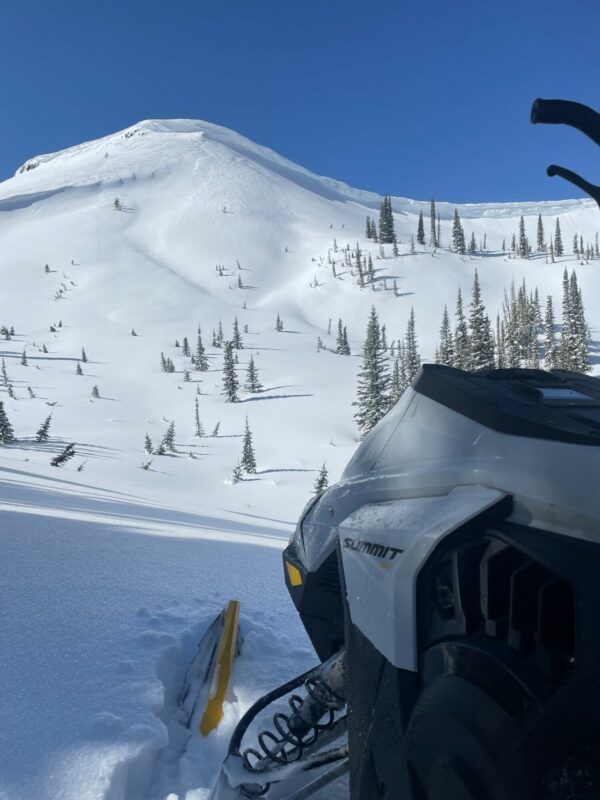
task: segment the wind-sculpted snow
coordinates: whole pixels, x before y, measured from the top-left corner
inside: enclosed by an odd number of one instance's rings
[[[194,800],[205,797],[238,716],[258,696],[315,661],[283,585],[280,553],[325,461],[331,480],[337,480],[357,445],[352,405],[367,317],[374,303],[390,343],[402,339],[412,306],[422,358],[434,358],[444,304],[452,315],[459,284],[468,309],[474,270],[478,269],[487,312],[494,321],[511,281],[554,296],[559,318],[563,269],[576,269],[591,329],[591,361],[599,369],[600,260],[582,264],[570,253],[575,232],[593,244],[600,220],[596,206],[586,200],[457,206],[468,238],[487,239],[487,249],[474,258],[448,252],[454,204],[438,201],[443,248],[410,247],[421,210],[428,230],[429,200],[393,199],[399,254],[364,237],[366,215],[377,218],[381,197],[317,175],[223,127],[193,120],[148,120],[105,138],[34,158],[0,187],[0,325],[14,326],[15,336],[0,341],[9,387],[0,379],[0,396],[18,441],[0,448],[0,610],[0,798],[14,800],[135,800],[172,797]],[[247,645],[236,669],[223,727],[205,740],[192,736],[183,747],[172,698],[200,633],[230,597],[240,598]],[[522,214],[532,243],[540,213],[549,240],[558,215],[567,254],[553,264],[536,252],[528,261],[505,254]],[[212,346],[213,330],[229,339],[237,316],[244,347],[238,351],[239,403],[225,403],[222,390],[223,349]],[[246,414],[254,439],[258,471],[237,482],[231,476],[241,453]],[[343,252],[357,245],[374,263],[374,283],[361,289]],[[210,369],[199,372],[176,344],[187,337],[193,354],[200,324]],[[163,456],[143,452],[146,434],[157,448],[172,420],[175,424],[175,451]],[[335,354],[338,318],[346,325],[352,356]],[[263,389],[257,394],[243,389],[251,354]],[[74,441],[76,456],[58,469],[49,461]],[[35,433],[50,413],[50,439],[38,443]],[[195,399],[206,437],[195,437]],[[160,354],[173,361],[175,373],[161,373]],[[278,313],[284,330],[274,330]]]

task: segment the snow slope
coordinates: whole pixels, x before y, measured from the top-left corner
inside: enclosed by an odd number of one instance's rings
[[[598,262],[582,265],[571,256],[547,265],[544,258],[510,260],[500,252],[503,238],[509,242],[523,213],[532,241],[539,213],[549,236],[558,215],[568,252],[575,231],[593,242],[600,218],[591,200],[458,206],[467,236],[488,237],[486,255],[463,260],[446,250],[410,249],[419,211],[429,214],[429,202],[392,198],[401,255],[380,259],[378,246],[364,238],[365,215],[376,216],[381,197],[314,174],[224,128],[203,121],[146,121],[103,139],[30,160],[0,187],[0,324],[15,326],[16,336],[1,347],[15,400],[0,392],[19,441],[0,450],[1,543],[0,786],[1,800],[138,800],[142,798],[202,798],[213,779],[235,720],[259,694],[306,668],[315,660],[284,589],[279,556],[323,461],[335,481],[356,446],[352,404],[361,343],[370,306],[375,303],[391,340],[401,337],[412,305],[423,357],[433,357],[444,303],[453,311],[458,285],[467,295],[477,266],[488,311],[494,317],[511,279],[559,299],[563,268],[577,269],[594,341],[600,321]],[[232,699],[222,727],[206,741],[183,742],[173,716],[177,688],[201,632],[228,597],[240,598],[247,645],[236,666]],[[222,351],[209,345],[220,320],[228,338],[235,315],[248,330],[238,359],[241,380],[252,352],[266,391],[226,405],[221,394]],[[335,240],[372,253],[377,273],[376,291],[361,289],[340,263],[336,280],[326,260]],[[259,473],[234,485],[229,478],[238,458],[246,414],[254,435]],[[188,336],[192,350],[200,323],[212,368],[182,381],[189,362],[173,344]],[[144,434],[160,441],[169,421],[175,420],[177,453],[149,458],[143,451]],[[338,316],[347,324],[353,357],[316,351],[317,336],[333,348]],[[77,456],[60,470],[49,465],[50,457],[70,441],[76,442]],[[194,438],[195,396],[207,434],[220,422],[219,437]],[[443,245],[449,242],[454,204],[440,203]],[[37,444],[34,432],[52,411],[51,441]],[[160,352],[175,360],[175,374],[160,372]],[[75,375],[83,346],[89,359]],[[279,312],[285,332],[273,330]],[[596,371],[598,341],[591,344]],[[101,399],[90,397],[95,384]]]

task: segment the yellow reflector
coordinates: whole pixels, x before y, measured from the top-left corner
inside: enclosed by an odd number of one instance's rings
[[[233,662],[235,657],[237,646],[237,638],[239,619],[239,601],[231,600],[225,611],[223,627],[218,646],[215,671],[209,696],[199,728],[201,734],[206,737],[219,723],[223,715],[223,705],[231,676]]]
[[[287,561],[285,562],[290,582],[293,587],[302,585],[302,577],[300,571],[291,563]]]

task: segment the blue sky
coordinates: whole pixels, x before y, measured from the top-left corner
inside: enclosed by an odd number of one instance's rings
[[[600,23],[599,0],[457,0],[357,2],[353,0],[35,0],[5,0],[0,3],[0,178],[8,177],[26,158],[110,133],[148,117],[194,117],[226,125],[310,168],[361,188],[422,199],[434,196],[456,202],[562,198],[579,195],[567,183],[545,177],[545,166],[551,162],[567,165],[600,184],[600,151],[576,131],[529,125],[529,107],[535,96],[574,98],[600,108],[600,55],[595,43]]]

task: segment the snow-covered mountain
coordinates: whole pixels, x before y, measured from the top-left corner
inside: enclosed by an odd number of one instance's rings
[[[1,398],[19,441],[0,450],[3,560],[0,568],[1,646],[8,663],[0,672],[0,696],[11,698],[0,710],[0,799],[103,798],[204,797],[235,719],[260,692],[304,669],[313,657],[282,586],[279,553],[324,461],[335,481],[357,444],[352,404],[366,317],[374,303],[391,340],[401,338],[413,306],[422,357],[432,359],[445,303],[452,313],[459,284],[467,296],[477,267],[488,312],[494,317],[512,280],[555,297],[559,309],[563,267],[576,268],[594,340],[600,323],[600,261],[582,265],[572,254],[550,265],[542,255],[523,261],[503,254],[523,214],[532,242],[540,214],[549,238],[558,216],[567,252],[576,232],[593,243],[600,217],[593,201],[463,205],[440,202],[442,249],[410,248],[420,210],[428,217],[430,203],[392,197],[400,255],[364,237],[366,215],[377,218],[381,197],[314,174],[224,128],[193,120],[148,121],[104,138],[30,160],[0,186],[0,325],[14,326],[15,336],[1,344],[14,399],[3,386]],[[198,633],[229,595],[242,599],[247,649],[236,667],[235,694],[222,729],[207,741],[178,746],[173,708],[176,686]],[[228,339],[237,316],[245,349],[238,351],[240,381],[252,353],[265,391],[257,395],[241,391],[241,403],[224,403],[221,376],[223,350],[210,345],[220,322]],[[341,249],[357,244],[376,263],[375,287],[360,288],[343,263]],[[259,474],[237,483],[231,482],[246,416],[254,436]],[[488,240],[485,254],[465,259],[447,251],[455,207],[469,237]],[[209,372],[196,372],[175,342],[187,337],[193,351],[199,324],[210,362]],[[145,434],[158,443],[171,420],[175,422],[177,453],[148,457],[143,450]],[[352,357],[317,350],[317,337],[333,349],[338,318],[348,327]],[[76,457],[57,470],[49,459],[68,442],[76,442]],[[207,435],[220,423],[218,437],[195,438],[195,399]],[[51,412],[50,442],[35,443],[35,431]],[[174,361],[175,373],[160,372],[161,353]],[[84,347],[88,359],[75,374]],[[278,313],[285,331],[274,330]],[[328,257],[337,258],[335,278]]]

